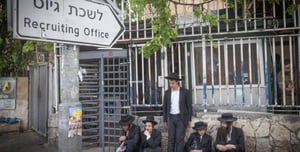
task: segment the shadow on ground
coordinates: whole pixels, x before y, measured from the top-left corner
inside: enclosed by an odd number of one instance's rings
[[[35,132],[31,131],[27,131],[20,133],[16,132],[6,133],[1,133],[0,136],[0,151],[3,152],[58,152],[56,144],[48,144],[47,139],[47,137],[44,137],[40,135]]]

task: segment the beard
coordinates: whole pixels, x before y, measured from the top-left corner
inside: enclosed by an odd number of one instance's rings
[[[221,127],[221,141],[225,142],[226,144],[227,140],[227,135],[230,133],[231,125],[226,126],[228,127]]]

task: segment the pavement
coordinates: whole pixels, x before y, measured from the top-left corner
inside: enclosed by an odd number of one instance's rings
[[[48,144],[47,141],[47,137],[42,136],[32,131],[25,131],[20,133],[18,132],[1,133],[0,136],[0,151],[3,152],[57,152],[57,146],[54,144]]]
[[[58,152],[57,142],[52,144],[48,143],[47,137],[42,136],[35,132],[30,130],[19,133],[20,132],[16,132],[0,133],[0,152]],[[98,147],[94,147],[90,148],[85,148],[80,151],[85,152],[115,152],[115,148],[106,148],[104,151],[102,148]]]

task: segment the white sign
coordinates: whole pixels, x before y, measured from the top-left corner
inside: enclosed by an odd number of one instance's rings
[[[125,29],[123,25],[109,4],[82,0],[15,0],[14,5],[14,38],[28,39],[75,44],[92,46],[111,47],[115,42],[123,33]]]
[[[0,109],[15,109],[16,107],[16,79],[14,78],[0,78]]]

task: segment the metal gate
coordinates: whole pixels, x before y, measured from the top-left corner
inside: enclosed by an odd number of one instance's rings
[[[29,99],[30,103],[29,110],[29,125],[32,129],[45,136],[47,135],[48,112],[49,96],[49,91],[51,90],[48,90],[49,82],[52,82],[51,77],[52,73],[51,72],[51,65],[45,64],[41,64],[43,65],[35,66],[31,66],[30,71],[30,94]]]
[[[123,50],[121,51],[106,51],[84,52],[80,54],[80,67],[82,75],[82,80],[80,83],[80,101],[83,107],[83,147],[92,146],[98,146],[106,151],[115,151],[118,144],[118,138],[121,133],[120,127],[118,123],[122,115],[129,113],[130,105],[128,91],[128,77],[129,79],[127,52]]]

